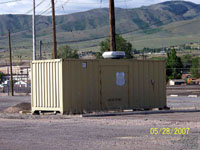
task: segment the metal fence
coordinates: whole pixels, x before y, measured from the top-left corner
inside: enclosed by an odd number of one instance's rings
[[[13,74],[13,85],[14,95],[29,95],[31,92],[31,82],[30,75],[28,70],[28,68],[26,72],[21,72],[19,69],[18,73],[19,72],[18,74]],[[2,81],[0,83],[0,96],[6,96],[10,95],[11,90],[10,83],[10,74],[6,74],[8,75],[4,75]]]

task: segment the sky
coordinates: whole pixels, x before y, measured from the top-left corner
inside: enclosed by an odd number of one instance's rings
[[[68,14],[77,12],[86,11],[92,9],[106,7],[108,7],[108,1],[110,0],[55,0],[56,15]],[[32,0],[18,0],[15,2],[11,2],[15,0],[0,0],[0,14],[31,14],[32,12]],[[126,8],[134,8],[143,6],[147,6],[153,4],[160,3],[165,1],[167,0],[115,0],[115,7]],[[51,13],[51,0],[35,0],[36,4],[36,14],[41,15],[50,15]],[[192,2],[193,2],[197,4],[200,4],[200,0],[186,0]],[[3,3],[5,2],[9,2],[10,3]]]

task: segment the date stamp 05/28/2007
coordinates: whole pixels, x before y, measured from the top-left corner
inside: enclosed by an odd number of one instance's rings
[[[150,128],[150,134],[153,135],[188,135],[189,133],[190,128]]]

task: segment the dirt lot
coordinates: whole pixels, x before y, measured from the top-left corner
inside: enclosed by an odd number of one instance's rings
[[[13,96],[15,97],[7,96],[1,96],[0,99],[0,112],[1,112],[5,109],[12,106],[16,105],[23,102],[29,102],[30,104],[31,100],[31,97],[29,96]]]
[[[140,150],[147,149],[151,150],[188,149],[188,150],[195,149],[200,149],[200,112],[193,113],[180,113],[139,115],[101,117],[84,118],[79,116],[64,116],[56,115],[58,116],[51,115],[37,116],[13,114],[6,114],[0,113],[0,150],[20,150],[24,149],[29,150],[38,150],[45,149],[52,150],[56,149],[60,150],[67,149],[87,149],[92,150],[97,149],[101,150],[104,149],[108,150],[119,149],[133,149]],[[181,99],[168,97],[169,105],[179,108],[187,106],[189,109],[196,105],[200,106],[200,102],[199,98],[194,98],[182,97]],[[159,135],[150,135],[150,128],[158,128],[159,131],[162,128],[190,128],[188,135],[178,135],[180,134],[163,135],[161,131]],[[0,97],[0,111],[11,105],[15,105],[20,102],[26,102],[30,101],[30,97],[16,97],[12,98],[8,97]]]

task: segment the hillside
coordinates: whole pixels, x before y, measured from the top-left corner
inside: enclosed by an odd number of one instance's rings
[[[191,2],[179,1],[170,1],[162,3],[144,7],[132,9],[126,9],[116,8],[116,29],[118,34],[123,34],[126,39],[133,43],[135,48],[141,48],[145,46],[153,47],[151,46],[160,47],[160,42],[156,46],[154,42],[160,40],[161,37],[167,41],[169,45],[174,44],[173,41],[179,43],[193,40],[200,35],[198,33],[200,26],[200,6]],[[106,7],[101,9],[96,9],[88,11],[66,15],[56,16],[58,44],[62,44],[67,43],[78,49],[97,49],[98,42],[109,35],[108,16],[108,10]],[[6,35],[9,28],[13,32],[12,36],[13,48],[19,51],[23,49],[26,54],[31,52],[27,50],[31,48],[32,37],[31,28],[31,16],[23,15],[0,15],[0,48],[7,48],[7,39]],[[45,50],[51,49],[51,16],[37,16],[36,18],[37,40],[43,40]],[[186,39],[189,34],[191,39]],[[181,37],[185,36],[185,38]]]

